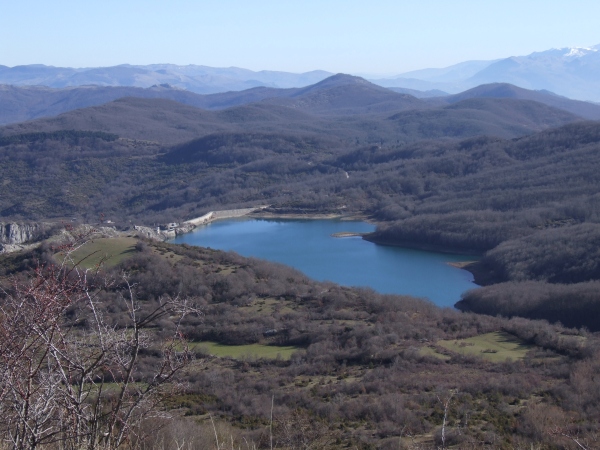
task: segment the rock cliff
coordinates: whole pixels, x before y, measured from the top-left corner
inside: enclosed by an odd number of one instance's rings
[[[0,244],[23,244],[40,238],[46,230],[45,224],[35,223],[26,224],[12,223],[0,223]]]
[[[38,240],[44,236],[49,228],[49,224],[35,223],[0,223],[0,253],[17,251],[27,247],[27,244]]]

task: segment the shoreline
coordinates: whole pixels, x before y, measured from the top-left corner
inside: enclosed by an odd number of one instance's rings
[[[485,269],[482,265],[480,261],[473,261],[461,268],[471,273],[474,278],[473,282],[479,286],[483,287],[488,286],[502,282],[503,281],[494,277],[493,273]]]
[[[377,245],[391,246],[437,253],[454,254],[478,257],[482,256],[484,252],[473,249],[459,249],[432,244],[417,243],[405,241],[388,241],[379,239],[375,239],[370,236],[374,233],[346,232],[338,232],[331,235],[336,238],[358,237]],[[359,214],[352,214],[326,213],[322,214],[314,213],[309,214],[303,213],[280,213],[266,212],[261,209],[260,209],[238,216],[240,219],[247,218],[281,220],[330,220],[363,221],[377,226],[377,222],[365,215]],[[485,270],[477,259],[467,261],[451,261],[446,263],[453,267],[470,272],[473,276],[473,282],[479,286],[486,286],[492,284],[497,283],[492,274]],[[189,230],[180,234],[186,234],[193,231],[200,226],[221,220],[229,219],[232,217],[212,217],[204,223],[200,224]]]
[[[382,245],[399,247],[432,252],[451,254],[456,254],[468,256],[472,256],[480,258],[484,252],[472,249],[456,249],[435,245],[431,245],[419,243],[406,242],[392,242],[369,238],[369,234],[362,238],[378,245]],[[451,266],[462,270],[466,270],[473,275],[473,283],[482,287],[487,286],[501,282],[501,280],[496,279],[493,274],[484,268],[479,260],[475,259],[470,261],[452,261],[445,263]]]
[[[493,279],[493,275],[483,269],[480,262],[476,260],[466,261],[447,262],[446,264],[452,267],[467,271],[473,275],[473,283],[481,287],[486,286],[497,283],[498,281]]]
[[[315,213],[308,214],[298,213],[276,213],[260,211],[260,212],[251,213],[245,216],[246,217],[266,219],[313,220],[332,220],[336,219],[350,221],[358,221],[358,220],[373,224],[377,224],[375,222],[364,215],[356,214],[348,215],[336,213],[325,213],[321,214]]]
[[[161,231],[155,234],[162,236],[162,240],[169,241],[183,234],[191,233],[198,228],[220,220],[239,219],[252,218],[256,219],[279,220],[330,220],[353,221],[362,221],[374,225],[378,224],[367,216],[363,214],[356,214],[324,213],[320,214],[316,213],[307,214],[303,213],[281,213],[265,212],[266,205],[254,208],[247,208],[235,210],[223,210],[212,211],[204,215],[194,219],[190,219],[181,223],[188,225],[178,227],[167,231]],[[148,228],[145,233],[148,237],[152,238],[152,232],[150,228],[138,226],[136,229]],[[237,213],[233,215],[229,214],[223,215],[217,213],[228,213],[231,211],[236,211]],[[354,235],[364,237],[364,233]]]
[[[405,248],[440,253],[451,254],[455,254],[480,257],[483,256],[483,251],[472,249],[462,249],[449,247],[433,244],[416,243],[407,241],[389,241],[370,237],[373,233],[369,233],[363,236],[363,239],[376,244],[380,245]]]

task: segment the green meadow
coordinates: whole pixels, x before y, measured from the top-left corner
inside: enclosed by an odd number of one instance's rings
[[[138,240],[130,237],[119,237],[117,238],[99,238],[91,240],[72,253],[71,257],[74,263],[79,263],[80,266],[86,268],[93,268],[101,264],[108,267],[116,265],[125,259],[133,255],[135,251],[135,246]]]
[[[451,340],[438,340],[436,344],[451,352],[466,355],[480,356],[492,362],[502,362],[508,359],[516,360],[523,359],[527,353],[533,346],[526,344],[514,336],[508,333],[500,331],[480,335],[465,339]],[[429,348],[425,353],[430,355],[434,352]],[[438,354],[441,358],[445,355]]]

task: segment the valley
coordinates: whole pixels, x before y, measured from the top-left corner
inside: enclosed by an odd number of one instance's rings
[[[158,441],[172,432],[209,448],[221,439],[236,447],[268,448],[274,434],[280,448],[343,448],[572,448],[575,432],[592,449],[599,430],[598,368],[600,319],[600,106],[497,82],[452,95],[420,98],[390,90],[358,77],[340,74],[322,78],[305,87],[253,87],[247,90],[202,95],[169,86],[3,87],[0,91],[0,246],[23,246],[22,251],[0,253],[1,301],[8,305],[35,279],[43,294],[53,279],[80,293],[94,292],[98,311],[75,304],[64,308],[59,319],[70,339],[86,339],[95,346],[92,324],[101,317],[106,328],[127,337],[136,311],[150,318],[129,391],[154,384],[157,368],[177,367],[178,383],[166,382],[156,398],[161,410],[175,419],[140,422],[140,427],[159,427],[163,434],[145,433],[147,448],[158,448]],[[408,247],[456,254],[443,261],[477,261],[466,266],[481,287],[466,292],[464,287],[442,308],[406,292],[355,287],[358,274],[339,285],[322,276],[329,261],[312,262],[316,272],[308,275],[283,265],[223,250],[184,243],[193,233],[177,236],[176,244],[148,238],[148,230],[188,231],[220,216],[248,216],[247,223],[269,228],[301,218],[343,218],[347,226],[324,233],[332,246],[352,242],[392,253]],[[100,367],[88,372],[107,385],[106,408],[125,378],[107,362],[110,374]],[[292,250],[274,240],[272,228],[260,246],[296,256],[309,244],[295,230],[284,239],[300,241],[300,249]],[[368,278],[383,275],[362,256],[350,256]],[[176,299],[195,305],[190,314],[164,307]],[[0,332],[12,330],[9,318],[18,312],[7,307],[0,317]],[[411,275],[417,285],[434,284],[432,270],[425,269],[425,278]],[[223,241],[257,241],[259,236],[227,235]],[[350,227],[353,217],[369,220],[368,229]],[[70,285],[80,272],[94,285]],[[329,237],[341,232],[360,234],[342,240]],[[213,231],[227,222],[216,222],[206,228]],[[442,279],[437,291],[451,290]]]

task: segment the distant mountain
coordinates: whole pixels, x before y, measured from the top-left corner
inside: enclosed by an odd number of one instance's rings
[[[122,65],[110,67],[73,69],[39,65],[30,65],[10,67],[0,66],[0,84],[8,84],[22,86],[35,85],[59,88],[88,85],[111,86],[130,86],[146,88],[156,85],[167,84],[201,94],[243,90],[259,86],[267,86],[281,88],[300,87],[316,83],[332,74],[324,71],[313,71],[299,74],[274,71],[260,71],[256,72],[239,68],[214,68],[205,66],[191,65],[156,64],[144,66]]]
[[[288,97],[270,98],[262,101],[211,111],[183,104],[169,99],[125,97],[102,105],[70,111],[52,118],[46,118],[0,127],[0,136],[65,130],[98,131],[113,133],[125,138],[156,142],[162,145],[180,143],[218,132],[258,132],[308,136],[323,135],[339,140],[343,145],[396,143],[409,142],[425,138],[461,138],[483,135],[511,138],[526,135],[536,131],[580,120],[578,116],[540,103],[526,100],[485,98],[465,100],[441,107],[435,107],[413,97],[392,92],[355,77],[337,75],[303,90],[283,90]]]
[[[424,102],[410,95],[397,93],[385,88],[376,85],[362,78],[344,74],[337,74],[311,86],[299,89],[287,96],[264,101],[271,103],[283,105],[293,108],[320,114],[363,114],[396,111],[428,107]]]
[[[70,111],[55,117],[14,124],[0,128],[0,135],[6,135],[39,132],[52,132],[60,130],[88,130],[114,133],[124,138],[156,142],[167,145],[183,142],[213,133],[222,132],[257,130],[263,131],[296,132],[300,127],[307,133],[320,133],[324,131],[320,123],[311,116],[295,110],[279,106],[255,104],[240,106],[218,111],[209,111],[186,105],[167,99],[125,97],[103,105]]]
[[[438,90],[453,94],[467,90],[482,84],[497,83],[509,83],[529,90],[547,90],[573,99],[600,102],[600,45],[587,48],[567,48],[555,49],[496,60],[484,61],[479,60],[462,62],[445,68],[431,68],[406,72],[395,77],[369,80],[380,87],[394,88],[398,93],[408,94],[421,98],[429,97],[412,91],[427,91]],[[165,84],[200,94],[211,94],[246,90],[254,88],[275,88],[282,89],[301,88],[315,84],[334,74],[319,70],[299,74],[276,71],[253,71],[237,67],[217,68],[198,65],[155,64],[140,66],[124,64],[119,66],[91,68],[65,68],[40,65],[30,65],[10,67],[0,65],[0,84],[20,86],[42,86],[60,88],[90,85],[121,87],[126,86],[144,88]],[[254,101],[272,96],[256,90]],[[225,102],[222,107],[234,106]]]
[[[201,95],[165,84],[153,86],[149,88],[101,86],[86,86],[57,89],[38,86],[20,86],[0,85],[0,125],[56,115],[73,110],[103,104],[124,97],[151,98],[163,98],[204,109],[214,110],[249,104],[265,100],[270,103],[313,112],[342,114],[390,111],[397,111],[418,107],[427,107],[424,103],[411,96],[397,93],[375,85],[361,78],[339,74],[305,88],[289,88],[285,89],[258,87],[245,90],[206,95]]]
[[[582,101],[574,100],[560,96],[548,91],[536,91],[524,89],[507,83],[492,83],[476,87],[458,94],[435,99],[436,102],[442,102],[450,104],[456,103],[467,99],[484,98],[508,98],[534,101],[566,111],[589,120],[600,120],[600,105]]]
[[[42,117],[49,117],[73,110],[103,104],[124,97],[155,98],[164,98],[174,100],[184,104],[199,107],[206,107],[205,97],[182,89],[176,89],[168,85],[154,86],[148,89],[133,87],[91,86],[71,87],[58,89],[41,86],[26,86],[0,85],[0,124],[6,124],[25,121]]]
[[[6,133],[12,134],[38,132],[50,132],[60,130],[88,130],[109,132],[117,134],[121,137],[166,143],[182,142],[211,132],[226,131],[226,127],[213,118],[213,113],[166,99],[146,99],[127,97],[103,105],[70,111],[55,117],[39,119],[32,121],[9,125],[1,129]]]
[[[401,74],[396,77],[376,80],[371,80],[377,84],[386,87],[400,86],[404,80],[409,79],[420,80],[435,83],[454,83],[458,80],[462,80],[473,76],[495,62],[493,59],[489,61],[467,61],[444,68],[438,69],[424,69],[407,72]]]
[[[506,82],[530,89],[545,89],[571,98],[583,100],[600,100],[600,45],[589,48],[565,48],[533,53],[527,56],[513,57],[495,62],[466,80],[472,84],[478,84],[494,82]]]
[[[587,48],[563,48],[537,52],[524,56],[516,56],[493,61],[470,61],[439,69],[429,69],[407,72],[391,78],[370,80],[376,84],[387,87],[400,87],[419,90],[439,89],[451,93],[457,93],[484,84],[503,82],[533,90],[547,90],[574,99],[600,102],[600,45]]]
[[[388,119],[393,125],[397,133],[410,135],[418,133],[423,138],[435,139],[445,137],[456,138],[485,135],[502,137],[521,136],[529,134],[535,131],[542,130],[581,120],[577,115],[533,101],[510,99],[476,98],[459,101],[450,105],[433,109],[413,110],[397,113]]]

